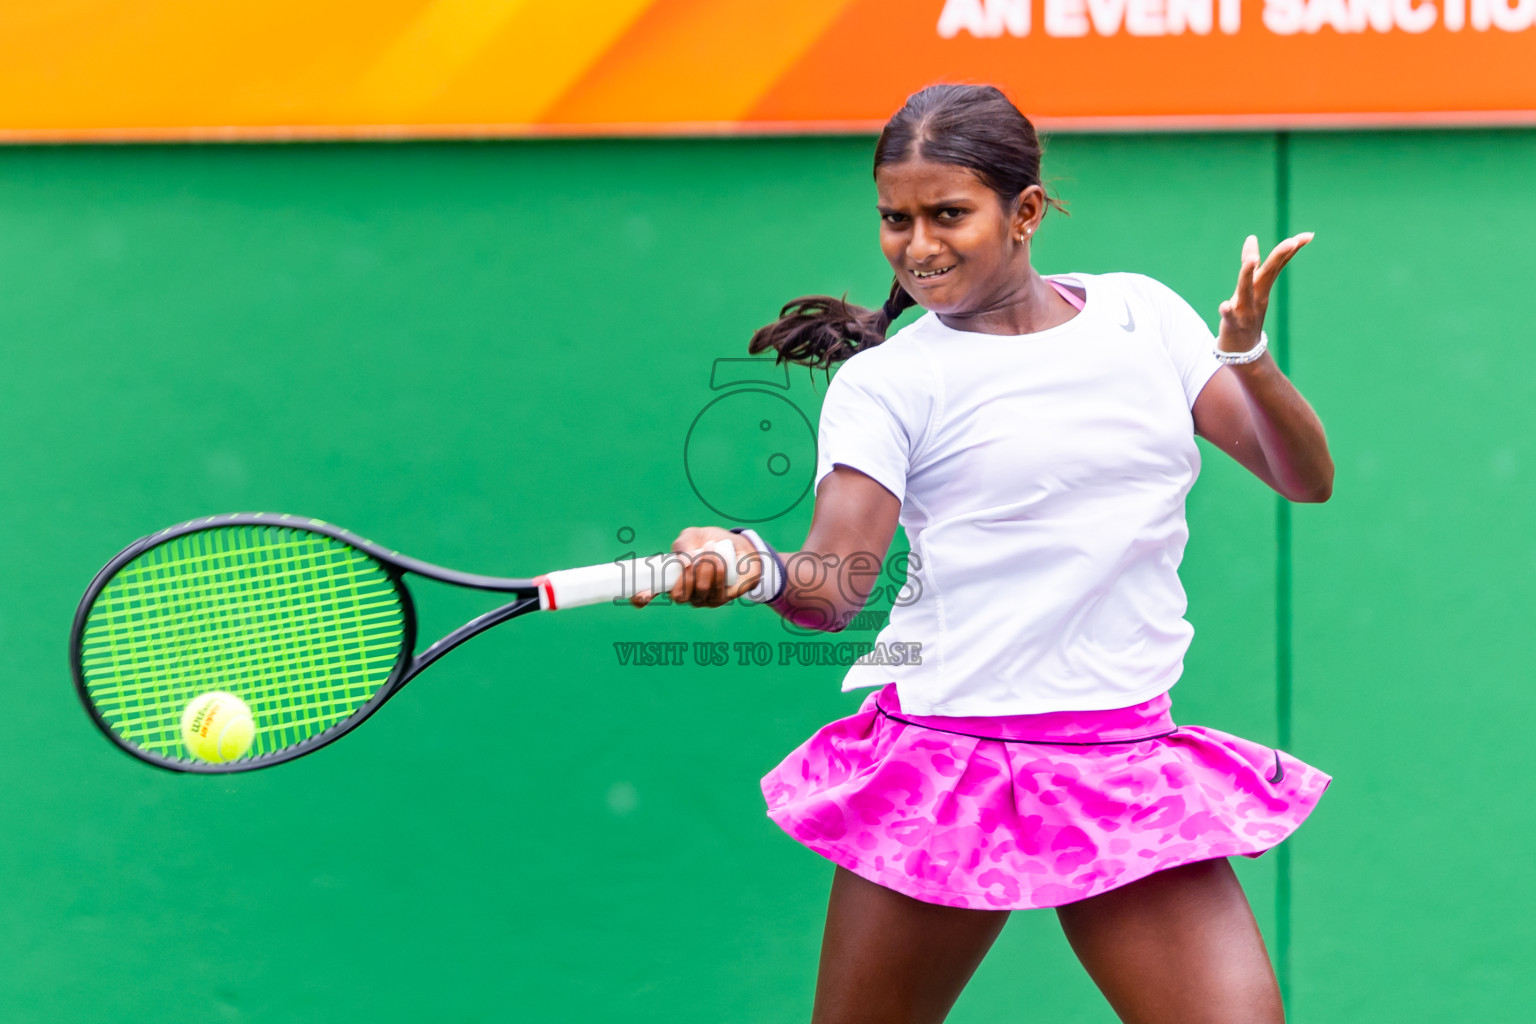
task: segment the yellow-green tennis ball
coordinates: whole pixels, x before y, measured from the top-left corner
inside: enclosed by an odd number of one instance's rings
[[[193,757],[212,763],[221,763],[236,760],[248,751],[254,738],[254,720],[249,707],[238,697],[224,691],[211,691],[199,695],[188,702],[181,719],[181,728],[184,744]]]

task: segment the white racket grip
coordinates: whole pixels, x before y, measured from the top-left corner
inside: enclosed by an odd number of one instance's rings
[[[726,539],[684,555],[672,552],[641,558],[627,559],[598,565],[554,571],[535,578],[540,587],[540,605],[542,610],[557,610],[629,599],[638,591],[650,591],[658,594],[670,590],[681,576],[685,558],[694,557],[707,551],[717,554],[725,561],[728,586],[733,586],[738,579],[737,555],[733,541]]]

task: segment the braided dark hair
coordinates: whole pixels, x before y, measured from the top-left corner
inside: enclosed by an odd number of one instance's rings
[[[888,120],[875,149],[874,170],[917,157],[970,169],[1008,205],[1026,189],[1040,184],[1041,147],[1033,125],[999,90],[992,86],[933,85],[909,96],[904,106]],[[777,320],[755,331],[748,345],[750,354],[773,350],[777,352],[776,362],[792,362],[825,369],[885,340],[887,330],[902,312],[918,303],[894,280],[890,295],[879,310],[871,310],[831,296],[805,296],[784,305]]]

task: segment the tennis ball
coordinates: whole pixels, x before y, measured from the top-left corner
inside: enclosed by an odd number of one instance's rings
[[[181,720],[182,738],[188,750],[195,758],[212,763],[221,763],[236,760],[248,751],[253,741],[255,728],[251,710],[241,699],[224,691],[211,691],[196,696],[186,704]]]

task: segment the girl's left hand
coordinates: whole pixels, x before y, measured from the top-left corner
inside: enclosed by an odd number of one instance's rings
[[[1305,232],[1280,242],[1260,266],[1259,257],[1260,251],[1257,236],[1249,236],[1243,245],[1241,270],[1233,297],[1220,305],[1221,322],[1217,345],[1224,351],[1248,351],[1258,344],[1272,288],[1281,271],[1297,252],[1314,238],[1313,232]]]

